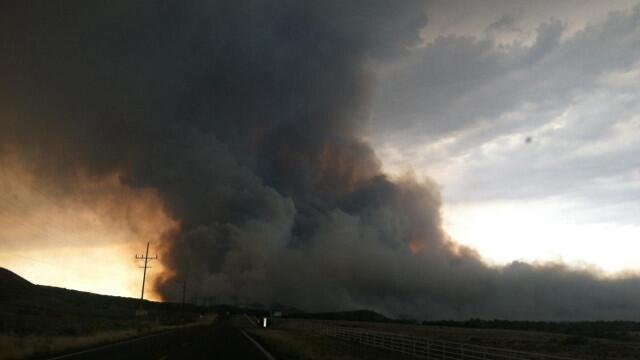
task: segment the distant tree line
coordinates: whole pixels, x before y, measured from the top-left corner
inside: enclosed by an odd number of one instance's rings
[[[640,322],[626,321],[581,321],[555,322],[533,321],[514,321],[494,319],[494,320],[471,319],[466,321],[422,321],[423,325],[485,329],[499,329],[550,332],[555,333],[559,333],[576,336],[595,337],[619,340],[630,340],[637,339],[640,332]]]

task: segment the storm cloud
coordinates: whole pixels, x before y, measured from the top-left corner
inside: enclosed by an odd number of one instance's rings
[[[380,162],[366,139],[364,124],[369,120],[373,87],[380,64],[395,61],[420,42],[419,31],[426,25],[425,4],[418,1],[304,1],[211,1],[180,3],[116,1],[101,5],[74,1],[5,2],[0,9],[0,77],[0,155],[17,157],[46,187],[70,194],[80,174],[99,178],[118,174],[122,186],[156,190],[166,213],[180,225],[163,237],[161,259],[169,273],[155,285],[168,301],[177,299],[178,284],[186,280],[193,293],[235,303],[282,303],[314,311],[368,308],[395,316],[402,314],[431,319],[481,317],[520,319],[638,319],[639,278],[601,279],[589,272],[572,270],[564,266],[515,263],[498,269],[485,265],[475,251],[452,241],[442,229],[439,188],[431,181],[418,181],[409,176],[393,180],[382,172]],[[540,46],[523,55],[523,60],[543,56],[554,45],[562,24],[552,23],[539,30]],[[438,59],[425,56],[424,67],[437,73]],[[442,47],[462,39],[442,39]],[[484,43],[472,43],[470,48],[482,50]]]

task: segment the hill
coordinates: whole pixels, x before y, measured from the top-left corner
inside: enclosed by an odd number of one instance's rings
[[[192,320],[198,318],[205,309],[195,305],[188,304],[184,307],[180,304],[145,301],[141,304],[140,299],[95,294],[86,292],[33,284],[9,270],[0,267],[0,333],[66,335],[88,334],[116,329],[134,328],[146,322],[170,325]],[[135,316],[141,306],[149,313],[146,317]]]
[[[0,299],[9,299],[18,297],[26,295],[31,293],[35,290],[36,286],[30,282],[9,270],[4,268],[0,268],[0,289],[3,289],[0,293]]]
[[[335,320],[348,321],[358,321],[381,322],[388,322],[392,320],[382,314],[369,310],[356,310],[354,311],[331,312],[321,313],[299,313],[285,316],[289,318],[308,319]]]

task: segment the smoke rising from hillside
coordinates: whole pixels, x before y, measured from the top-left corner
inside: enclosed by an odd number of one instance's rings
[[[78,172],[99,178],[117,173],[123,186],[155,189],[163,202],[165,212],[181,225],[163,238],[162,262],[171,271],[155,285],[170,300],[176,300],[186,278],[191,292],[229,302],[285,303],[313,311],[368,308],[392,315],[407,314],[423,318],[495,317],[529,319],[638,319],[639,278],[602,280],[589,273],[567,269],[561,265],[536,266],[520,263],[497,269],[487,267],[473,250],[453,243],[442,230],[438,186],[405,178],[393,181],[382,173],[378,159],[363,137],[376,64],[397,57],[418,41],[418,31],[426,22],[420,1],[287,1],[211,1],[179,3],[115,1],[104,5],[70,1],[4,3],[0,12],[0,39],[5,49],[0,65],[3,83],[0,87],[0,152],[17,156],[47,186],[72,193]]]

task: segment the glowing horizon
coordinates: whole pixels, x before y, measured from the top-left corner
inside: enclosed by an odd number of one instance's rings
[[[572,221],[572,213],[565,204],[552,201],[542,201],[529,204],[519,204],[504,202],[471,205],[443,206],[444,226],[455,241],[472,247],[478,251],[489,264],[500,266],[516,261],[532,263],[561,263],[574,268],[585,269],[608,276],[625,275],[632,273],[640,273],[640,265],[636,254],[640,253],[640,244],[637,240],[640,236],[640,226],[622,225],[614,223],[583,223]]]
[[[81,179],[73,194],[60,194],[42,188],[38,181],[23,167],[14,162],[2,164],[4,169],[9,170],[0,177],[0,183],[5,191],[0,195],[3,205],[0,209],[0,238],[3,246],[0,250],[0,265],[37,284],[68,288],[113,296],[140,297],[142,270],[138,268],[134,255],[143,252],[147,241],[152,243],[151,253],[160,252],[162,234],[177,225],[164,214],[160,200],[151,189],[132,189],[120,184],[116,173],[103,179]],[[148,273],[145,299],[160,300],[153,288],[153,279],[165,271],[161,262],[154,261]]]

